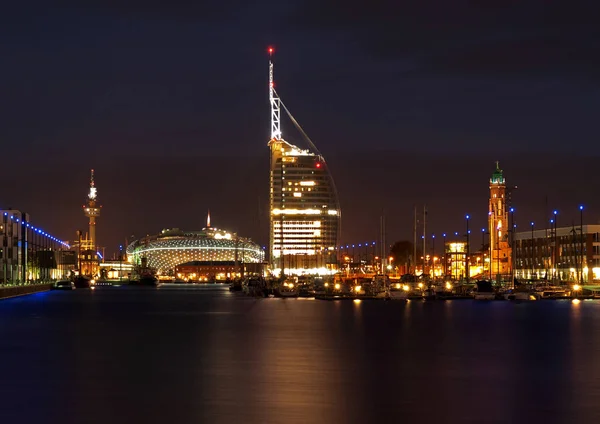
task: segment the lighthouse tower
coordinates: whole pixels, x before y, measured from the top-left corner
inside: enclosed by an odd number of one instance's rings
[[[96,218],[100,216],[101,207],[97,203],[97,189],[94,182],[94,169],[91,170],[90,187],[86,205],[83,206],[85,216],[89,218],[89,241],[91,245],[91,249],[95,252],[97,247],[96,232]]]
[[[501,276],[510,274],[511,270],[511,248],[509,244],[509,225],[507,204],[505,179],[503,175],[503,171],[499,168],[499,162],[496,162],[496,168],[490,180],[489,216],[490,254],[490,266],[492,278],[500,279]]]

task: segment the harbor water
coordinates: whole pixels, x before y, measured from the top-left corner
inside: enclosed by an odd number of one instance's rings
[[[0,423],[8,423],[330,423],[520,423],[600,423],[600,301],[477,302],[470,300],[432,301],[323,301],[308,299],[248,298],[219,284],[194,290],[117,287],[46,292],[0,301]]]

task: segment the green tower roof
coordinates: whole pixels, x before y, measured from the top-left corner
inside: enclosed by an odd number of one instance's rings
[[[503,172],[499,167],[499,163],[500,162],[496,161],[496,168],[490,180],[490,183],[495,184],[504,184],[505,180],[503,176]]]

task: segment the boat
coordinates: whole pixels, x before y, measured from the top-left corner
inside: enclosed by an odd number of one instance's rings
[[[455,295],[453,290],[453,286],[451,282],[450,281],[446,281],[443,286],[439,285],[435,286],[434,291],[436,299],[444,300],[448,299],[452,299]]]
[[[399,283],[395,283],[390,285],[388,293],[389,300],[407,300],[408,298],[409,289],[410,289],[408,285],[404,285]]]
[[[496,294],[492,286],[492,281],[481,280],[476,282],[477,287],[474,292],[473,296],[475,300],[493,300],[496,298]]]
[[[158,280],[156,278],[153,274],[147,273],[149,274],[144,274],[140,276],[139,283],[140,285],[155,286]]]
[[[74,284],[76,288],[90,288],[90,286],[94,283],[91,283],[92,280],[86,277],[82,276],[79,276],[74,279]]]
[[[503,293],[503,298],[507,300],[520,301],[525,301],[536,300],[537,298],[536,294],[532,291],[524,288],[517,288],[513,289],[510,289]]]
[[[265,282],[262,278],[249,278],[242,283],[242,289],[245,294],[252,296],[264,296],[264,290],[266,285]]]
[[[287,285],[289,286],[280,287],[279,292],[280,297],[285,298],[294,298],[299,296],[299,292],[295,287],[291,286]]]
[[[242,280],[240,279],[234,279],[229,286],[229,290],[233,292],[234,291],[242,291]]]
[[[533,295],[537,298],[542,299],[551,299],[570,298],[570,293],[562,287],[556,286],[546,286],[544,287],[537,287]]]
[[[299,296],[299,292],[296,280],[292,278],[287,278],[281,285],[278,289],[277,293],[280,297],[287,298],[293,298]]]

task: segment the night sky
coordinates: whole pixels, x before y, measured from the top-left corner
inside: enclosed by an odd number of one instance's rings
[[[412,205],[427,203],[433,233],[464,231],[464,214],[472,215],[472,228],[479,232],[487,216],[488,180],[498,159],[510,185],[518,185],[513,197],[518,226],[528,228],[532,219],[539,226],[547,217],[545,210],[559,209],[559,226],[578,220],[578,204],[586,204],[585,222],[600,222],[598,115],[600,108],[600,8],[595,1],[336,1],[195,1],[73,1],[32,0],[3,5],[0,15],[0,135],[2,151],[0,206],[29,211],[34,224],[67,241],[87,225],[80,206],[85,202],[90,168],[94,168],[102,212],[98,222],[98,243],[113,253],[126,237],[157,233],[163,228],[201,229],[209,207],[214,225],[242,233],[265,245],[268,240],[268,152],[269,122],[267,45],[276,46],[276,84],[282,99],[324,155],[338,186],[343,210],[343,243],[376,240],[382,210],[388,218],[388,241],[412,237]],[[303,143],[289,120],[283,121],[283,136],[292,143]]]

